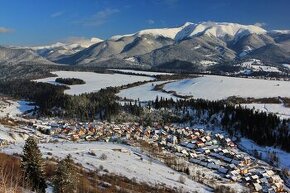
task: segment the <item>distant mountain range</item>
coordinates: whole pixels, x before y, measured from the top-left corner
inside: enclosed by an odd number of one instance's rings
[[[58,43],[47,46],[18,48],[6,48],[0,47],[0,62],[12,63],[23,62],[54,63],[81,66],[109,67],[151,69],[203,71],[216,70],[227,70],[244,62],[248,61],[259,60],[259,64],[276,67],[281,70],[288,70],[285,64],[290,64],[290,30],[278,30],[268,31],[260,27],[253,25],[244,25],[233,23],[202,22],[197,24],[188,22],[181,26],[173,28],[153,29],[147,29],[131,34],[114,36],[106,40],[101,40],[97,38],[70,43]],[[7,57],[7,49],[10,49],[10,54],[14,57]]]

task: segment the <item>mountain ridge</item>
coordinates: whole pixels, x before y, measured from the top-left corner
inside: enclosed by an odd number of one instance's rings
[[[158,68],[159,65],[166,69],[166,64],[173,66],[172,62],[177,61],[181,67],[180,62],[184,62],[193,66],[191,70],[200,69],[205,71],[215,65],[222,65],[224,64],[233,65],[242,61],[252,59],[259,59],[265,65],[269,65],[284,68],[282,64],[290,63],[290,37],[289,30],[274,30],[268,31],[260,27],[253,25],[244,25],[236,23],[222,22],[205,22],[195,23],[187,22],[181,26],[170,28],[150,29],[146,29],[130,34],[113,36],[105,40],[96,39],[86,46],[80,46],[80,44],[71,44],[59,43],[48,46],[36,47],[29,48],[51,62],[70,65],[104,67],[136,68],[151,67]]]

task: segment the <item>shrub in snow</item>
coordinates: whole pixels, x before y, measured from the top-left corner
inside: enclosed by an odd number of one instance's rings
[[[107,158],[107,155],[103,153],[103,155],[102,153],[99,159],[104,160],[108,159]]]
[[[88,154],[92,156],[96,156],[96,153],[92,151],[88,152]]]
[[[185,184],[186,178],[184,176],[180,175],[179,178],[179,182],[183,184]]]

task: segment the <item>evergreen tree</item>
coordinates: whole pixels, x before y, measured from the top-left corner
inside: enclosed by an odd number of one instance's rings
[[[54,193],[72,193],[76,192],[77,181],[77,177],[75,169],[73,159],[72,161],[71,155],[69,155],[64,159],[62,160],[58,163],[55,177],[53,182],[54,186]]]
[[[27,181],[31,187],[33,191],[35,191],[39,193],[45,193],[45,188],[47,187],[45,181],[43,169],[43,164],[42,155],[37,145],[36,141],[34,137],[29,137],[26,141],[23,151],[23,153],[21,165],[23,170],[24,170],[26,183]]]

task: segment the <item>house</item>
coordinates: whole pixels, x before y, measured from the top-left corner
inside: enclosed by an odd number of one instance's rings
[[[210,169],[218,170],[219,168],[219,166],[213,163],[208,163],[207,167]]]
[[[192,143],[189,143],[185,146],[190,149],[194,149],[196,146],[196,145]]]
[[[243,159],[245,165],[247,165],[251,164],[251,158],[249,157],[244,157],[244,161]]]
[[[257,180],[260,178],[256,175],[252,175],[254,176],[251,176],[251,179],[256,181]]]
[[[282,183],[274,183],[274,185],[276,192],[282,192],[284,189],[284,187]]]
[[[262,190],[263,189],[261,185],[258,183],[253,183],[254,190],[258,192]]]
[[[227,169],[223,167],[219,167],[218,171],[223,174],[227,174],[228,173],[228,169]]]
[[[208,149],[207,149],[203,152],[206,154],[210,154],[211,151]]]
[[[268,176],[269,177],[273,176],[274,174],[275,173],[271,170],[267,170],[266,173]]]
[[[235,164],[229,164],[229,168],[233,170],[237,168]]]
[[[239,179],[238,178],[237,176],[230,176],[230,179],[235,182]]]
[[[196,142],[197,147],[199,147],[200,148],[205,146],[205,144],[203,142],[199,141]]]
[[[242,167],[241,169],[240,167],[240,174],[244,175],[248,173],[248,169],[246,167]]]
[[[0,146],[4,146],[9,144],[9,142],[5,139],[0,139]]]
[[[284,181],[280,178],[280,176],[279,175],[274,175],[270,177],[270,181],[273,183],[280,183]]]
[[[251,180],[249,176],[248,176],[243,179],[247,182],[250,182]]]
[[[184,148],[181,152],[183,155],[188,156],[189,154]]]

